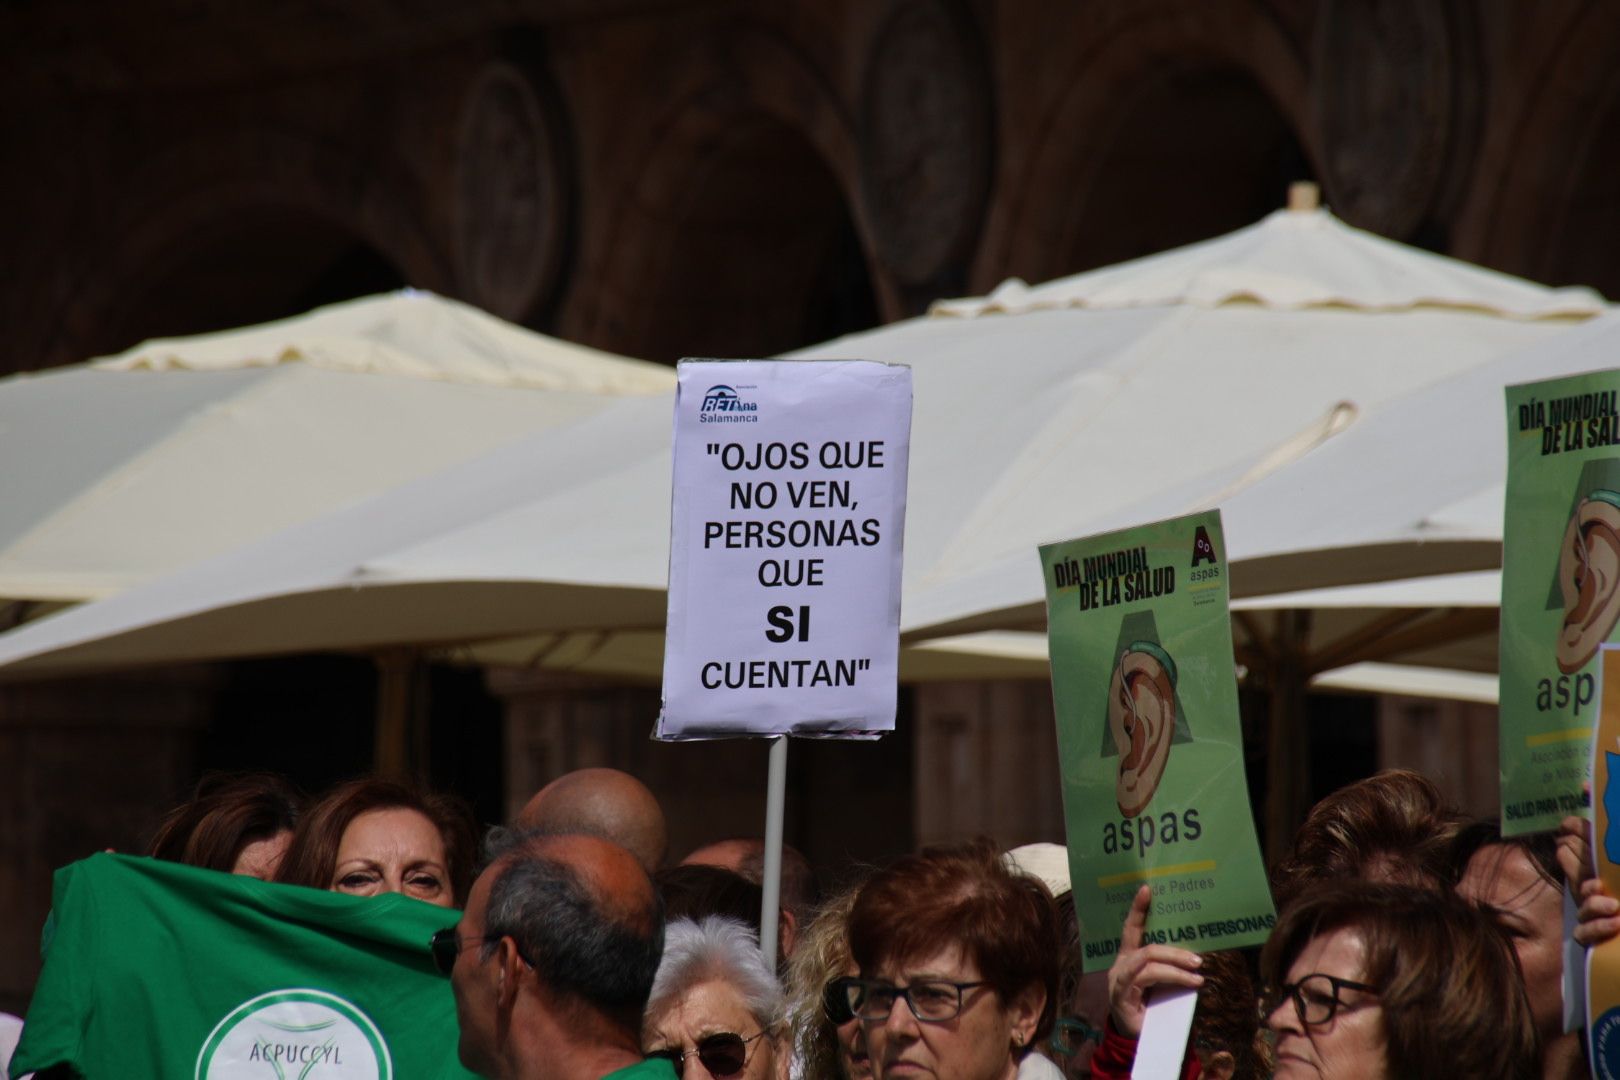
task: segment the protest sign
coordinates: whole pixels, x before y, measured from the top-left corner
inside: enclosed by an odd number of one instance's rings
[[[1620,896],[1620,647],[1605,644],[1599,650],[1595,674],[1599,683],[1596,731],[1589,747],[1593,792],[1590,809],[1592,867],[1611,895]],[[1592,1074],[1604,1080],[1620,1080],[1620,939],[1613,939],[1586,951],[1586,1012]]]
[[[12,1068],[14,1075],[63,1063],[90,1077],[217,1080],[257,1076],[341,1076],[381,1080],[417,1076],[472,1078],[457,1062],[458,1025],[450,980],[434,970],[427,943],[435,931],[455,925],[459,913],[399,895],[357,897],[262,881],[145,858],[100,854],[57,871],[43,967]]]
[[[1620,372],[1586,374],[1507,388],[1506,397],[1509,436],[1501,607],[1499,724],[1501,818],[1504,835],[1550,830],[1587,803],[1582,787],[1588,776],[1588,748],[1597,708],[1595,659],[1600,645],[1613,638],[1620,615],[1620,416],[1615,408]]]
[[[656,735],[662,739],[794,734],[862,736],[892,730],[896,708],[901,558],[910,426],[910,368],[865,361],[683,361],[679,367],[675,412],[674,481],[663,701]]]
[[[1276,921],[1247,798],[1228,601],[1229,589],[1219,512],[1212,512],[1040,548],[1046,583],[1051,664],[1068,844],[1076,909],[1084,927],[1084,971],[1107,969],[1119,947],[1120,928],[1139,885],[1150,882],[1154,895],[1145,940],[1202,951],[1245,946],[1263,941]]]

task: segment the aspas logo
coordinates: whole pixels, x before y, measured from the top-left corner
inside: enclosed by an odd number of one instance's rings
[[[288,989],[262,994],[236,1007],[217,1024],[202,1047],[197,1060],[195,1080],[290,1080],[326,1080],[339,1077],[390,1080],[394,1077],[389,1051],[373,1021],[350,1002],[327,992],[310,989]]]
[[[699,417],[700,422],[757,422],[758,404],[744,399],[738,389],[721,383],[710,387],[702,399]]]
[[[1203,562],[1217,563],[1218,560],[1206,527],[1201,525],[1196,528],[1194,540],[1191,566],[1196,568]]]

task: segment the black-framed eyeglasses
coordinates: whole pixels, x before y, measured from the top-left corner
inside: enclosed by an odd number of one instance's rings
[[[429,949],[438,972],[448,976],[452,973],[456,960],[460,952],[470,944],[477,943],[481,944],[499,940],[506,935],[497,934],[463,937],[458,935],[455,926],[436,931],[429,940]],[[535,966],[514,942],[519,957],[530,967]]]
[[[1330,1023],[1339,1008],[1354,1008],[1341,999],[1340,992],[1346,989],[1377,995],[1379,989],[1370,985],[1322,973],[1312,973],[1291,984],[1282,984],[1264,999],[1262,1018],[1269,1017],[1282,1003],[1284,999],[1291,999],[1301,1024],[1305,1026],[1315,1026]]]
[[[749,1046],[765,1034],[763,1030],[747,1038],[735,1033],[716,1033],[699,1040],[694,1049],[684,1051],[676,1048],[668,1048],[650,1052],[647,1057],[654,1060],[667,1060],[672,1064],[677,1077],[683,1076],[686,1061],[695,1056],[711,1076],[719,1080],[740,1074],[746,1066],[749,1053]]]
[[[851,1008],[848,985],[858,981],[854,976],[843,976],[829,981],[825,986],[822,997],[823,1010],[828,1020],[835,1026],[840,1026],[851,1021],[855,1016]]]
[[[1054,1028],[1049,1040],[1051,1049],[1059,1055],[1072,1055],[1080,1052],[1087,1043],[1101,1044],[1104,1032],[1081,1019],[1073,1017],[1062,1017],[1055,1020]]]
[[[988,985],[987,981],[956,982],[944,980],[919,980],[904,988],[879,980],[850,979],[844,984],[851,1014],[865,1021],[882,1021],[889,1017],[897,1000],[904,998],[914,1017],[923,1022],[944,1022],[957,1018],[963,1007],[963,991]]]

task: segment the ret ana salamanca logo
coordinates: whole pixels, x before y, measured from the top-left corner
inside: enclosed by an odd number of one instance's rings
[[[287,989],[259,995],[235,1007],[216,1025],[199,1052],[194,1080],[334,1080],[339,1077],[369,1080],[393,1080],[394,1074],[389,1050],[373,1020],[349,1001],[328,992],[310,989]]]
[[[746,400],[740,393],[738,389],[724,384],[717,384],[710,387],[703,397],[699,412],[699,422],[757,422],[758,403]]]

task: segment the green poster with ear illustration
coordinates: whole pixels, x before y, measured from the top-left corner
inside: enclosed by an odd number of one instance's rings
[[[1620,372],[1599,372],[1506,388],[1508,451],[1499,656],[1499,740],[1502,831],[1509,836],[1555,829],[1564,817],[1582,812],[1588,803],[1583,786],[1589,775],[1591,738],[1598,711],[1596,658],[1603,643],[1615,640],[1620,605]]]
[[[1141,884],[1154,889],[1145,939],[1202,952],[1262,943],[1276,920],[1247,796],[1229,609],[1228,569],[1219,512],[1213,511],[1100,536],[1048,545],[1040,549],[1046,586],[1050,653],[1069,855],[1076,909],[1082,923],[1084,971],[1106,970],[1118,950],[1122,922]]]

